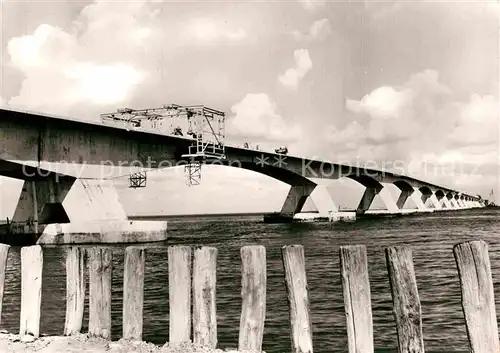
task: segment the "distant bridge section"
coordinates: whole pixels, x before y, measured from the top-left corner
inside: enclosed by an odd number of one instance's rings
[[[188,157],[193,142],[192,138],[91,122],[21,111],[0,109],[0,174],[38,184],[51,183],[57,173],[42,174],[32,169],[27,174],[24,165],[11,161],[63,162],[81,164],[125,166],[140,166],[146,168],[161,168],[192,163]],[[204,162],[242,168],[267,175],[290,185],[291,187],[280,213],[284,217],[292,217],[301,210],[307,197],[311,197],[321,215],[329,215],[338,212],[338,208],[326,191],[313,182],[311,178],[336,179],[347,177],[363,185],[366,189],[355,212],[362,214],[368,210],[377,194],[382,199],[389,213],[401,213],[408,200],[412,200],[417,207],[417,211],[448,210],[478,207],[483,207],[482,200],[474,196],[407,176],[388,172],[327,162],[225,145],[225,159],[208,159]],[[53,203],[61,203],[77,178],[67,175],[68,181],[59,194],[47,186],[43,192],[51,193]],[[401,192],[398,199],[394,199],[387,188],[387,184],[394,184]],[[43,222],[49,215],[42,216],[39,209],[38,220]],[[33,193],[26,185],[26,192]]]

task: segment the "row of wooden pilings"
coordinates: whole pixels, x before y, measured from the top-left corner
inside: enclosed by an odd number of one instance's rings
[[[174,345],[187,341],[213,348],[217,346],[216,275],[217,249],[212,247],[193,248],[186,246],[170,246],[168,250],[170,321],[169,343]],[[66,315],[64,335],[69,336],[80,333],[83,320],[87,264],[89,272],[89,336],[111,339],[111,295],[112,253],[110,248],[102,247],[83,248],[71,246],[67,253],[66,266],[67,278]],[[471,352],[480,353],[500,353],[492,277],[487,244],[480,240],[456,244],[453,249],[461,285],[462,305]],[[363,245],[341,246],[339,251],[349,349],[351,353],[374,353],[371,301],[366,249]],[[397,331],[399,352],[417,353],[424,352],[421,308],[410,247],[389,247],[385,252],[393,302],[393,309]],[[266,312],[266,249],[262,246],[245,246],[241,248],[242,272],[241,288],[242,304],[238,350],[261,352]],[[313,346],[304,252],[301,244],[282,247],[282,254],[290,313],[292,353],[313,353]],[[40,245],[21,248],[21,295],[20,336],[22,341],[30,341],[39,337],[42,279],[43,253]],[[123,308],[123,339],[142,340],[145,248],[132,246],[125,249]],[[0,315],[4,288],[5,271],[9,247],[0,243]]]

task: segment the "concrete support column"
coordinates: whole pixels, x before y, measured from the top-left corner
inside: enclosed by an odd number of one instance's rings
[[[334,202],[326,186],[322,185],[318,185],[314,189],[310,195],[312,201],[316,207],[318,211],[320,217],[330,217],[334,213],[338,212],[338,207]]]
[[[390,213],[399,213],[399,209],[396,204],[396,202],[390,192],[387,186],[384,185],[382,189],[378,193],[381,198],[383,201],[387,209]]]
[[[403,209],[408,199],[413,193],[414,191],[407,189],[403,189],[405,190],[401,190],[401,192],[396,203],[398,209]]]
[[[51,177],[44,179],[25,181],[12,220],[12,232],[23,234],[39,234],[42,229],[38,226],[54,223],[63,223],[103,221],[114,220],[127,220],[126,213],[120,202],[112,180],[81,179],[65,176]]]
[[[420,211],[424,211],[428,209],[425,205],[425,203],[429,197],[431,195],[426,194],[423,194],[418,188],[414,188],[414,190],[411,196],[412,201],[416,204],[418,210]]]
[[[361,214],[365,213],[370,207],[375,197],[380,190],[380,189],[373,188],[369,188],[367,187],[363,195],[357,208],[356,213]]]
[[[441,210],[442,208],[442,204],[441,202],[435,194],[434,193],[429,197],[436,210]]]
[[[376,195],[379,195],[384,203],[388,212],[391,213],[399,213],[399,209],[397,205],[390,192],[386,186],[382,185],[382,188],[372,187],[367,187],[365,191],[357,208],[356,213],[361,214],[365,213],[370,207]]]
[[[446,210],[451,210],[455,207],[451,204],[450,198],[449,200],[446,196],[442,198],[443,204],[444,205]]]
[[[56,179],[55,175],[44,179],[32,180],[28,180],[24,182],[21,192],[12,220],[14,231],[29,234],[35,234],[39,233],[39,225],[56,222],[67,223],[69,219],[67,214],[62,205],[63,200],[67,195],[73,184],[75,179],[71,177],[60,176]]]
[[[452,209],[458,209],[459,207],[458,203],[457,203],[456,199],[452,198],[450,200],[450,204],[452,205]]]
[[[121,203],[116,189],[112,180],[88,179],[77,179],[70,191],[64,200],[63,205],[71,222],[105,221],[114,220],[127,220],[126,212]]]
[[[301,211],[307,199],[311,194],[316,187],[316,184],[312,184],[306,185],[296,185],[291,187],[285,199],[285,201],[280,212],[280,215],[294,217],[292,216]]]

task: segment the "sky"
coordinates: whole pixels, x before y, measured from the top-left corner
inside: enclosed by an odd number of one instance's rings
[[[0,106],[29,110],[91,120],[122,107],[139,108],[158,107],[164,104],[201,104],[227,112],[227,142],[242,145],[245,141],[269,150],[286,145],[292,155],[319,158],[339,163],[393,170],[434,183],[488,198],[492,188],[500,200],[499,47],[499,4],[495,1],[286,1],[25,1],[1,0]],[[133,213],[175,212],[182,209],[253,211],[279,209],[288,189],[287,185],[256,173],[220,167],[206,167],[201,186],[187,187],[182,169],[149,173],[148,188],[140,190],[127,189],[127,179],[117,182],[125,205]],[[334,201],[342,205],[347,198],[359,197],[363,189],[352,180],[328,182]],[[20,183],[2,178],[3,199],[18,192]],[[234,208],[234,195],[245,202]]]

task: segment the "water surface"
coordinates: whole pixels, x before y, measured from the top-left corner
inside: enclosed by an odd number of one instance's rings
[[[144,319],[144,339],[161,345],[169,339],[167,246],[176,244],[195,245],[210,245],[218,248],[217,290],[218,338],[220,348],[237,348],[241,303],[240,292],[241,270],[239,249],[244,245],[257,244],[264,245],[267,250],[267,271],[268,275],[266,324],[263,349],[269,353],[290,352],[289,318],[281,252],[282,245],[301,244],[305,250],[315,352],[347,352],[347,342],[342,287],[339,268],[339,245],[362,244],[367,246],[371,287],[375,347],[378,352],[396,352],[397,340],[392,309],[392,303],[384,255],[385,246],[410,245],[413,250],[414,264],[422,307],[425,347],[427,352],[469,352],[460,299],[459,281],[452,251],[453,245],[466,240],[483,239],[489,243],[491,263],[496,294],[500,292],[500,211],[496,209],[477,209],[395,218],[359,220],[353,223],[337,224],[323,223],[263,224],[260,217],[236,217],[216,218],[206,217],[169,219],[169,241],[148,248],[146,260]],[[41,333],[55,335],[63,332],[65,313],[65,247],[45,247],[44,256]],[[19,331],[20,291],[20,248],[13,247],[9,253],[1,328],[14,332]],[[123,256],[124,246],[113,246],[113,291],[112,300],[113,338],[118,339],[121,335]],[[496,296],[497,313],[500,313],[500,294]],[[88,316],[87,311],[84,320],[84,333],[87,327]]]

